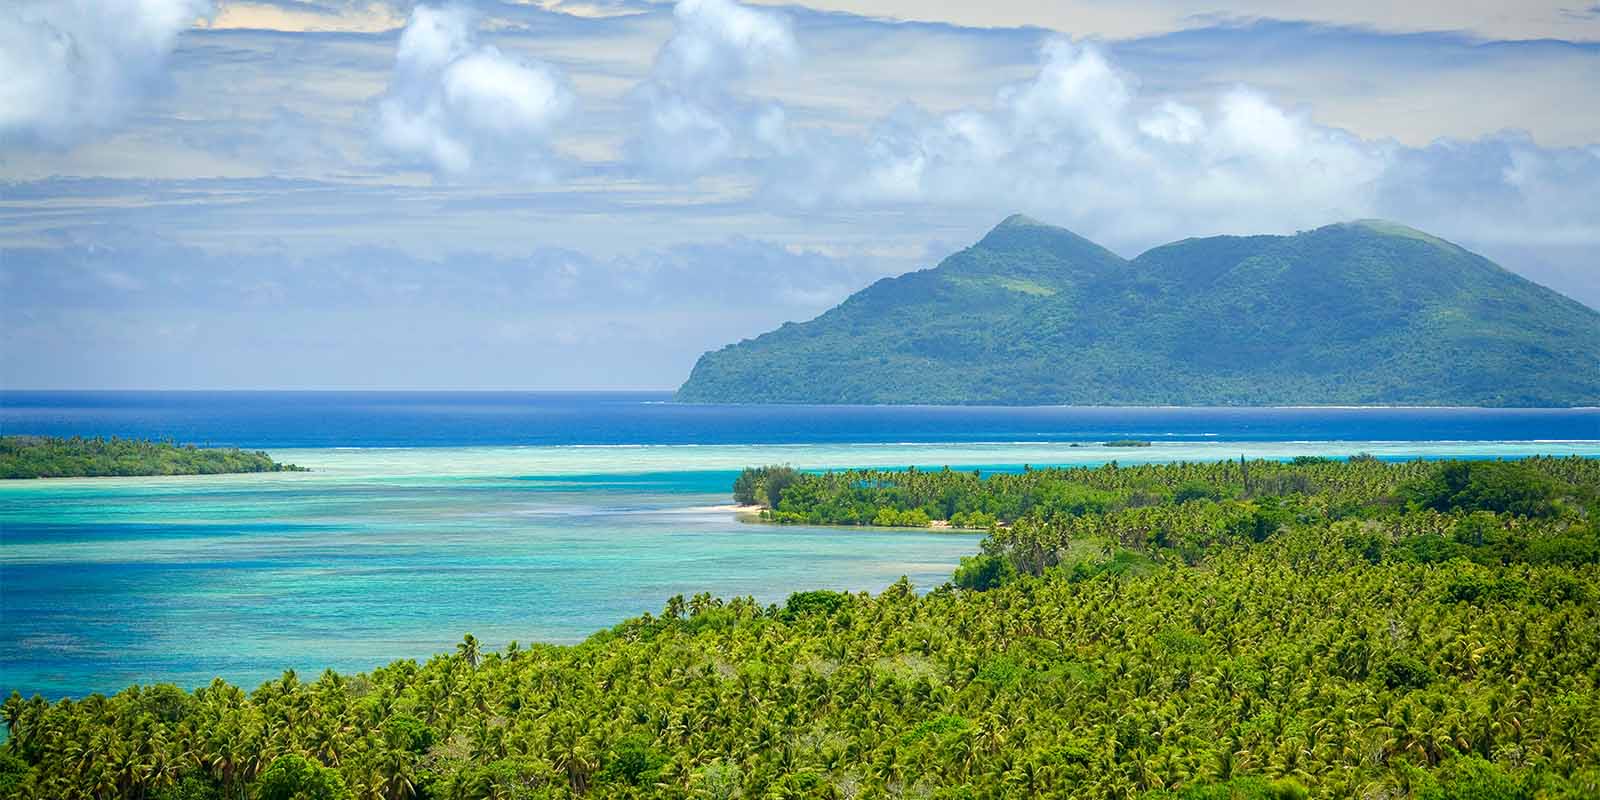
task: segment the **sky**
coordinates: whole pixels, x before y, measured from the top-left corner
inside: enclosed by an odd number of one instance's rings
[[[818,0],[806,5],[750,0],[486,0],[442,3],[393,0],[5,0],[0,18],[0,388],[608,389],[676,387],[701,353],[819,313],[878,278],[933,265],[1015,212],[1067,227],[1128,257],[1173,239],[1220,234],[1288,233],[1355,218],[1390,218],[1462,244],[1535,281],[1600,308],[1600,5],[1590,0],[1056,0]]]

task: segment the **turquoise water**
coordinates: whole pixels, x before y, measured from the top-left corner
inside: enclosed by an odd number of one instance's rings
[[[496,649],[511,640],[571,642],[639,613],[659,610],[667,596],[705,591],[778,603],[793,590],[819,588],[878,591],[904,574],[924,590],[945,581],[958,560],[976,549],[976,535],[766,526],[742,522],[724,506],[735,470],[749,464],[788,463],[805,468],[924,465],[1007,467],[1051,464],[1187,460],[1371,452],[1384,457],[1509,456],[1542,453],[1600,456],[1600,441],[1512,442],[1184,442],[1134,450],[1050,443],[577,446],[274,450],[274,456],[314,468],[312,473],[0,482],[0,688],[59,698],[163,680],[196,687],[217,676],[251,687],[284,669],[365,671],[400,657],[421,658],[448,649],[469,631]]]

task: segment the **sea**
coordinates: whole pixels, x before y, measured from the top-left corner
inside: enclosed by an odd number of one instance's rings
[[[573,643],[643,612],[658,613],[668,597],[705,591],[777,604],[801,589],[880,591],[903,576],[924,592],[945,582],[961,557],[976,552],[979,536],[965,533],[760,525],[730,511],[732,478],[746,465],[789,464],[806,470],[862,466],[1015,470],[1032,466],[1371,454],[1385,459],[1514,457],[1536,454],[1600,456],[1600,409],[1188,408],[737,406],[676,404],[663,392],[7,392],[0,393],[0,433],[136,437],[263,450],[312,472],[208,476],[0,481],[0,693],[75,698],[153,682],[199,687],[218,677],[249,689],[290,669],[309,677],[328,669],[361,673],[401,658],[427,659],[472,633],[492,649],[517,642]],[[1150,447],[1112,448],[1105,441],[1148,440]]]

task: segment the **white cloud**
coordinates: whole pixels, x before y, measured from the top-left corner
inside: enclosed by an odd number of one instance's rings
[[[1296,24],[1229,25],[1160,39],[1096,46],[1054,45],[1039,57],[1044,31],[968,31],[935,26],[885,24],[787,7],[780,16],[725,3],[662,7],[620,20],[576,21],[506,4],[478,4],[498,16],[412,36],[415,69],[403,73],[393,38],[200,31],[184,34],[171,61],[175,90],[116,133],[68,151],[38,151],[0,161],[8,182],[59,175],[139,178],[107,186],[65,179],[5,188],[12,205],[0,209],[0,247],[42,241],[40,208],[49,203],[48,224],[92,230],[116,223],[215,250],[279,240],[288,259],[376,241],[432,258],[465,247],[515,255],[534,241],[572,248],[595,258],[742,233],[819,251],[899,247],[927,253],[894,259],[894,269],[929,265],[1014,210],[1068,226],[1127,255],[1172,238],[1213,233],[1282,232],[1357,216],[1387,216],[1459,242],[1599,306],[1600,160],[1594,116],[1570,113],[1597,94],[1579,79],[1600,57],[1595,49],[1550,42],[1492,46],[1453,34],[1401,37]],[[521,139],[495,127],[536,129],[544,103],[522,116],[497,103],[446,103],[446,66],[489,42],[563,66],[584,110]],[[372,179],[381,100],[391,100],[416,135],[394,156],[444,176],[455,176],[432,153],[472,155],[463,182]],[[217,176],[306,178],[323,183],[169,181]],[[526,176],[549,168],[556,152],[564,181],[530,190]],[[619,151],[630,153],[646,178],[616,169]],[[448,119],[429,117],[430,102],[456,110]],[[1527,127],[1530,135],[1494,133],[1510,126]],[[695,264],[675,278],[693,286]]]
[[[673,9],[677,30],[658,56],[657,78],[684,88],[737,76],[746,70],[793,57],[797,49],[787,20],[775,13],[750,9],[730,0],[679,0]]]
[[[1539,39],[1600,40],[1600,19],[1589,0],[1413,0],[1401,4],[1390,0],[1347,0],[1337,3],[1312,0],[1128,0],[1111,4],[1101,0],[988,0],[979,4],[965,0],[808,0],[806,5],[818,9],[877,17],[938,22],[981,28],[1021,26],[1042,27],[1082,37],[1128,38],[1202,26],[1217,19],[1298,19],[1394,32],[1467,31],[1479,36],[1506,39]],[[752,0],[762,4],[787,5],[793,0]]]
[[[381,0],[334,0],[328,3],[319,3],[314,0],[292,0],[288,3],[276,4],[271,0],[226,0],[206,27],[219,30],[236,29],[306,32],[355,32],[378,33],[393,30],[405,22],[404,7]]]
[[[764,69],[793,60],[799,52],[787,19],[777,13],[750,9],[729,0],[679,0],[674,9],[675,33],[660,51],[649,77],[634,93],[639,128],[628,144],[630,156],[645,171],[671,175],[696,175],[735,157],[764,154],[784,147],[785,116],[782,107],[772,102],[754,102],[739,96],[733,86],[752,70]]]
[[[1586,265],[1590,288],[1600,287],[1600,276],[1595,273],[1593,254],[1600,245],[1600,146],[1577,148],[1541,148],[1526,134],[1510,132],[1468,141],[1443,139],[1423,148],[1397,150],[1380,188],[1379,202],[1381,214],[1445,236],[1503,251],[1506,244],[1534,251],[1569,248],[1587,249],[1587,258],[1572,260]]]
[[[1600,243],[1600,148],[1543,148],[1525,134],[1505,133],[1464,141],[1441,140],[1420,149],[1319,124],[1305,110],[1290,108],[1247,86],[1231,87],[1207,99],[1144,96],[1135,77],[1121,71],[1098,45],[1052,40],[1043,45],[1038,68],[1030,78],[997,90],[988,104],[939,114],[904,103],[857,133],[794,123],[781,105],[769,104],[761,136],[746,138],[741,159],[703,167],[745,176],[763,189],[754,202],[779,211],[810,213],[846,207],[854,214],[897,211],[933,217],[952,214],[990,221],[1017,209],[1063,224],[1128,253],[1171,239],[1213,233],[1289,232],[1358,217],[1388,217],[1466,242],[1569,248]],[[757,120],[758,99],[733,107],[713,107],[705,116],[719,136],[705,140],[713,144],[740,143],[733,122]]]
[[[816,176],[795,195],[807,204],[840,201],[856,205],[926,203],[998,213],[1022,208],[1119,242],[1148,241],[1179,231],[1290,229],[1373,213],[1374,186],[1388,165],[1394,145],[1367,141],[1314,123],[1243,87],[1224,92],[1207,111],[1172,100],[1144,101],[1134,79],[1119,72],[1098,47],[1055,40],[1044,46],[1039,70],[1031,80],[1001,89],[990,107],[936,115],[905,107],[875,126],[864,139],[852,142],[832,138],[803,147],[808,164],[782,168],[782,185],[792,186],[797,176]]]
[[[550,168],[549,140],[556,126],[570,114],[575,98],[564,75],[551,65],[509,54],[476,40],[476,19],[466,7],[434,7],[418,5],[398,41],[393,79],[378,108],[377,140],[388,153],[405,162],[422,165],[440,175],[455,176],[511,170],[516,176],[543,175]]]
[[[1039,68],[1030,79],[999,89],[989,105],[934,115],[909,104],[896,109],[857,137],[798,127],[782,132],[791,150],[745,166],[765,185],[766,196],[805,210],[851,206],[858,213],[899,209],[926,215],[950,212],[989,221],[1018,209],[1077,230],[1130,255],[1143,248],[1181,237],[1217,233],[1282,233],[1360,217],[1386,217],[1501,254],[1532,253],[1557,266],[1570,262],[1572,249],[1600,247],[1600,146],[1553,148],[1540,146],[1526,133],[1508,132],[1466,140],[1440,139],[1424,147],[1408,147],[1390,139],[1369,139],[1315,122],[1306,111],[1289,109],[1251,88],[1236,85],[1199,104],[1141,95],[1137,79],[1120,71],[1098,46],[1055,41],[1044,45]]]
[[[210,0],[11,0],[0,6],[0,141],[20,141],[51,146],[68,146],[112,125],[151,90],[180,33],[213,9]]]

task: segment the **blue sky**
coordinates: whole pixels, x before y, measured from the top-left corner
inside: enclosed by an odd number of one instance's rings
[[[815,5],[741,4],[731,0],[424,3],[353,0],[13,0],[0,10],[0,215],[0,383],[9,388],[672,388],[702,351],[816,314],[877,277],[931,265],[1018,210],[1069,227],[1126,255],[1175,238],[1223,233],[1289,232],[1356,217],[1388,217],[1456,241],[1594,307],[1600,299],[1600,7],[1575,0],[1340,3],[1165,0],[959,3],[928,0],[822,0]]]

